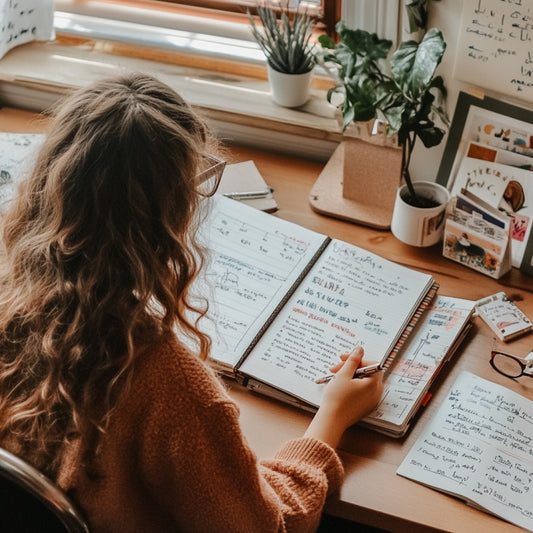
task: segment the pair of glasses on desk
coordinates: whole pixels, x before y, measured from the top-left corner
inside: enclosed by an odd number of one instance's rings
[[[523,375],[533,377],[533,351],[527,356],[529,357],[523,359],[512,355],[497,351],[492,351],[491,354],[490,364],[496,371],[505,376],[511,378],[517,378]]]

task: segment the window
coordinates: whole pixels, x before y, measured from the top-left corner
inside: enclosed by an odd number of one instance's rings
[[[113,13],[113,5],[120,9],[129,7],[134,10],[142,9],[154,12],[179,12],[190,15],[194,15],[207,18],[247,23],[246,13],[247,9],[253,11],[257,0],[124,0],[87,0],[83,1],[67,0],[55,0],[56,9],[62,11],[69,11],[86,15],[100,12]],[[336,22],[341,16],[341,0],[301,0],[301,5],[311,13],[317,17],[319,28],[332,34]],[[296,4],[298,0],[288,0],[292,4]]]
[[[198,52],[206,46],[211,54],[217,55],[217,50],[243,47],[244,59],[261,60],[262,55],[256,47],[250,32],[245,10],[247,4],[256,5],[254,0],[55,0],[56,18],[56,30],[61,33],[89,38],[124,42],[157,48],[188,47],[189,51]],[[342,18],[349,26],[363,28],[395,41],[397,40],[400,0],[304,0],[309,9],[315,9],[321,18],[321,30],[332,30],[336,22]],[[220,45],[214,45],[213,36],[227,40]],[[202,36],[209,36],[204,44],[200,43]],[[126,23],[137,27],[126,28]],[[165,28],[172,31],[163,32]],[[200,48],[195,48],[199,42]]]
[[[336,22],[341,16],[341,0],[300,0],[300,4],[311,13],[316,14],[317,18],[322,29],[328,33],[332,34]],[[171,3],[179,4],[232,12],[243,13],[248,7],[252,11],[258,0],[197,0],[193,1],[181,0],[162,0]],[[298,0],[289,0],[290,7],[296,7]]]

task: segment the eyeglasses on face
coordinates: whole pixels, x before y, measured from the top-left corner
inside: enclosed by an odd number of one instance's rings
[[[203,169],[197,176],[197,190],[200,195],[204,197],[212,197],[216,192],[220,183],[226,163],[227,162],[212,155],[206,155],[203,159],[201,167]]]
[[[517,378],[523,375],[533,377],[533,360],[523,359],[512,355],[497,351],[492,351],[491,354],[490,364],[496,371],[505,376],[511,378]]]

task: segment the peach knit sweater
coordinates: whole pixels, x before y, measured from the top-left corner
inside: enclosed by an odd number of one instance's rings
[[[259,461],[247,445],[239,426],[239,409],[210,369],[173,339],[154,349],[138,368],[129,393],[120,399],[109,430],[104,436],[96,463],[89,473],[82,463],[83,450],[74,445],[64,460],[57,481],[80,505],[87,518],[93,533],[149,533],[240,532],[245,533],[278,532],[313,532],[317,527],[326,495],[339,487],[344,471],[335,450],[317,440],[304,437],[290,441],[270,460]]]

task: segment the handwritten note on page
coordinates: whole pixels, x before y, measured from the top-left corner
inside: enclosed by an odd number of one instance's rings
[[[265,213],[236,201],[223,197],[215,197],[209,217],[202,227],[203,233],[201,237],[209,248],[210,260],[205,277],[198,278],[196,290],[205,296],[209,296],[209,317],[201,322],[201,327],[213,338],[212,357],[219,366],[233,367],[239,360],[252,341],[304,269],[326,240],[325,236]]]
[[[533,402],[508,389],[467,372],[462,372],[449,392],[447,397],[397,470],[398,474],[440,490],[461,497],[469,503],[533,532],[533,509],[531,503],[533,491]]]
[[[460,335],[471,316],[475,305],[474,301],[442,295],[438,295],[433,303],[424,314],[415,330],[408,338],[403,348],[384,378],[384,391],[381,400],[372,413],[365,418],[364,422],[385,427],[402,426],[408,422],[423,399],[424,393],[428,388],[442,364],[448,358],[450,350]]]
[[[384,361],[426,290],[433,283],[430,275],[412,270],[345,242],[333,239],[240,368],[242,373],[284,390],[315,406],[319,406],[325,386],[314,383],[317,379],[329,373],[329,368],[339,361],[339,356],[352,350],[355,345],[362,345],[369,359]]]
[[[12,1],[0,1],[0,58],[4,56],[6,52],[15,46],[24,44],[34,40],[40,40],[44,41],[53,39],[55,35],[54,28],[54,5],[53,0],[22,0]]]
[[[28,173],[37,155],[38,150],[45,138],[45,134],[15,133],[0,132],[0,213],[4,213],[8,206],[8,202],[14,197],[17,187],[20,182]]]
[[[533,102],[533,54],[531,46],[533,39],[533,6],[530,1],[518,0],[511,1],[491,0],[465,0],[463,4],[462,23],[459,33],[455,66],[455,78],[505,94]]]

